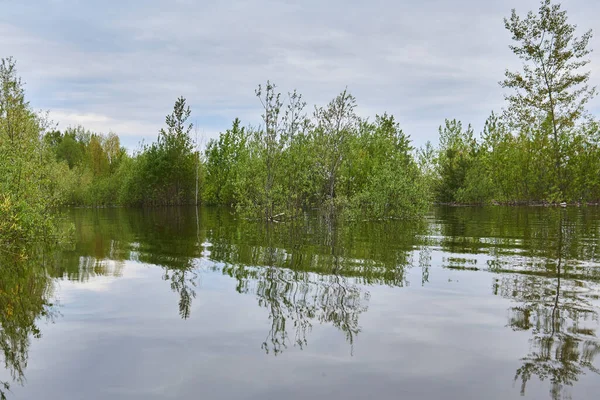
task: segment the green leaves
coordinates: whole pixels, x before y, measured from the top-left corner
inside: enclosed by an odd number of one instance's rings
[[[596,88],[588,86],[590,71],[581,71],[589,62],[588,56],[591,50],[587,48],[593,32],[588,31],[579,37],[575,36],[576,26],[568,23],[566,11],[562,10],[560,4],[552,4],[550,0],[542,0],[538,13],[529,12],[525,18],[520,18],[514,9],[509,20],[505,19],[505,27],[512,33],[514,44],[509,47],[523,62],[522,71],[506,71],[506,79],[500,83],[502,87],[514,90],[512,94],[505,95],[509,104],[504,116],[514,130],[529,130],[532,126],[541,128],[546,124],[545,130],[552,139],[551,148],[546,150],[552,154],[556,175],[552,183],[562,193],[557,197],[563,197],[568,183],[565,174],[565,161],[563,145],[570,131],[586,114],[585,105],[596,93]]]
[[[522,69],[515,71],[506,71],[505,78],[499,85],[512,91],[505,96],[508,104],[501,119],[493,113],[487,120],[480,140],[476,141],[469,129],[465,132],[459,122],[449,120],[440,130],[440,147],[436,161],[437,199],[442,202],[483,203],[493,201],[513,203],[576,201],[597,201],[600,197],[598,189],[598,162],[600,151],[596,134],[589,134],[597,129],[585,109],[586,103],[596,94],[596,90],[588,85],[590,72],[580,70],[588,64],[590,30],[579,37],[575,36],[576,26],[568,23],[566,11],[549,0],[542,0],[539,10],[520,17],[515,10],[504,21],[506,29],[512,33],[513,43],[510,48],[522,60]]]
[[[209,204],[219,204],[229,205],[237,203],[236,194],[236,186],[241,173],[241,169],[245,167],[249,153],[248,150],[248,134],[246,128],[242,127],[240,119],[235,119],[230,129],[220,135],[218,140],[213,139],[208,144],[205,153],[206,165],[205,163],[206,174],[204,188],[204,201]]]
[[[25,93],[20,79],[17,75],[15,62],[11,58],[0,61],[0,222],[0,248],[46,239],[52,236],[53,232],[52,216],[51,209],[57,205],[57,189],[52,180],[52,171],[55,166],[43,137],[45,127],[48,125],[44,115],[38,115],[30,109],[29,103],[25,101]]]
[[[193,125],[187,122],[191,114],[191,110],[186,104],[185,98],[181,97],[176,100],[172,113],[166,116],[165,121],[167,127],[160,130],[157,142],[143,148],[133,161],[133,165],[129,165],[124,178],[129,184],[121,197],[126,202],[141,205],[174,205],[191,204],[195,203],[196,155],[194,151],[194,145],[190,136]]]
[[[473,130],[470,125],[464,130],[462,122],[455,120],[446,120],[445,125],[439,127],[440,143],[437,159],[437,171],[440,178],[439,183],[436,188],[437,199],[442,202],[449,203],[466,200],[465,198],[459,199],[457,196],[458,191],[465,188],[468,170],[473,167],[473,163],[477,152],[477,144],[473,136]]]
[[[360,119],[355,113],[356,100],[346,89],[325,107],[316,108],[311,120],[304,112],[305,104],[297,91],[289,93],[286,104],[269,81],[265,87],[260,86],[256,93],[263,107],[263,126],[258,129],[245,131],[240,126],[239,120],[235,120],[231,129],[221,134],[218,140],[210,141],[206,151],[206,176],[205,195],[208,202],[227,205],[235,204],[237,212],[244,217],[271,220],[285,220],[297,218],[305,211],[316,208],[328,216],[339,212],[352,219],[362,218],[377,219],[414,217],[423,213],[429,201],[428,189],[421,181],[421,174],[413,156],[409,138],[400,128],[394,117],[386,114],[375,117],[375,123]]]

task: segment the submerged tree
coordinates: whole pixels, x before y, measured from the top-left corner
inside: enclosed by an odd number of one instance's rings
[[[157,142],[146,148],[141,155],[139,175],[135,178],[143,181],[145,186],[140,191],[144,194],[140,201],[146,204],[161,205],[188,204],[194,202],[194,195],[196,171],[196,158],[194,152],[194,146],[190,135],[193,125],[187,121],[192,113],[185,98],[181,97],[176,100],[172,114],[166,115],[165,122],[168,128],[160,130]]]
[[[316,126],[314,133],[316,145],[320,156],[319,164],[324,184],[322,200],[326,202],[331,211],[334,211],[336,196],[336,187],[339,181],[339,171],[343,161],[348,152],[346,147],[351,136],[356,134],[359,119],[355,112],[356,99],[345,89],[325,107],[316,108],[314,115]]]
[[[236,203],[236,185],[239,179],[241,173],[241,169],[247,161],[248,155],[248,134],[245,128],[241,126],[241,121],[236,118],[233,122],[232,127],[220,135],[218,139],[211,139],[208,143],[205,153],[206,163],[206,179],[204,187],[204,201],[209,204],[219,204],[230,205]]]
[[[514,127],[527,130],[532,126],[538,127],[551,138],[551,147],[547,150],[552,153],[553,164],[556,175],[554,180],[556,195],[563,196],[566,184],[564,180],[564,153],[569,131],[586,114],[585,105],[596,93],[596,89],[588,85],[590,73],[580,70],[590,62],[587,58],[591,51],[587,46],[592,36],[591,29],[579,37],[575,36],[576,25],[569,24],[566,11],[562,10],[560,4],[552,4],[550,0],[542,0],[538,13],[529,12],[525,18],[521,18],[513,8],[510,19],[505,19],[505,27],[512,33],[515,44],[509,47],[523,62],[522,71],[505,71],[506,79],[500,83],[503,88],[515,89],[514,93],[506,96],[509,106],[506,111],[505,115]]]
[[[305,121],[303,110],[305,105],[300,94],[295,91],[288,93],[287,102],[283,99],[275,84],[268,81],[265,86],[260,85],[255,93],[261,104],[263,111],[262,116],[263,124],[257,129],[247,129],[247,139],[239,138],[247,141],[248,146],[245,152],[239,152],[235,162],[240,161],[239,167],[236,172],[235,202],[238,212],[248,217],[269,220],[295,217],[298,210],[293,208],[295,195],[291,191],[294,185],[289,185],[290,161],[290,148],[304,125]],[[227,132],[221,135],[225,141],[232,132]],[[243,136],[244,130],[238,133]]]
[[[455,120],[446,120],[444,126],[439,126],[440,146],[437,160],[438,172],[440,181],[436,188],[438,201],[447,202],[451,202],[460,201],[458,194],[465,186],[468,174],[472,166],[476,149],[476,142],[473,135],[473,130],[470,125],[464,130],[462,122]]]
[[[356,100],[346,89],[324,107],[316,108],[311,120],[304,111],[306,104],[296,91],[289,93],[285,102],[272,83],[268,82],[264,89],[261,85],[256,93],[263,107],[263,125],[258,129],[241,129],[239,119],[234,121],[232,128],[220,134],[219,139],[210,142],[206,152],[207,172],[204,194],[208,203],[215,204],[235,205],[238,212],[247,217],[266,220],[298,219],[305,211],[317,209],[330,218],[338,211],[352,218],[382,219],[421,216],[430,197],[414,155],[409,136],[405,134],[391,114],[376,115],[374,123],[361,119],[355,114]]]
[[[410,138],[400,127],[393,116],[385,113],[376,116],[373,124],[367,121],[361,122],[358,135],[351,138],[346,158],[343,160],[340,177],[340,192],[349,202],[348,210],[351,216],[372,219],[410,217],[421,214],[427,206],[429,189],[424,186],[421,173],[413,156]]]

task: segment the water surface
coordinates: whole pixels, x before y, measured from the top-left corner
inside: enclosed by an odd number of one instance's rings
[[[26,260],[4,254],[0,268],[0,356],[6,367],[0,370],[0,382],[10,383],[7,399],[300,399],[313,398],[376,399],[557,398],[596,399],[600,390],[600,342],[598,338],[600,303],[600,265],[599,258],[600,209],[596,208],[435,208],[424,222],[331,223],[312,216],[293,225],[252,223],[238,220],[225,209],[172,208],[149,210],[110,209],[69,211],[68,217],[75,225],[75,242],[63,249],[32,249]]]

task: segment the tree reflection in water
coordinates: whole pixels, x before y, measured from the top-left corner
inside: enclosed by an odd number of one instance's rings
[[[533,375],[542,380],[549,379],[551,383],[551,395],[554,400],[569,396],[565,391],[565,386],[571,386],[586,369],[596,374],[600,372],[593,364],[594,358],[600,351],[600,345],[596,339],[596,330],[586,327],[586,321],[598,321],[598,313],[590,303],[589,292],[594,289],[588,284],[574,280],[561,281],[563,265],[562,248],[563,226],[559,226],[559,234],[557,259],[553,266],[550,261],[546,267],[556,275],[553,279],[538,278],[538,282],[526,282],[527,291],[526,298],[521,298],[522,306],[512,309],[509,325],[516,330],[522,329],[531,330],[530,353],[522,359],[523,364],[516,372],[515,381],[521,379],[521,393],[525,395],[526,385]]]
[[[330,324],[343,332],[352,352],[355,339],[360,331],[359,319],[361,314],[367,310],[370,294],[365,288],[367,284],[384,284],[403,287],[406,283],[406,268],[412,265],[412,255],[416,242],[416,231],[405,224],[375,224],[368,229],[367,234],[376,237],[396,237],[401,244],[398,248],[382,247],[383,242],[375,240],[362,242],[355,226],[333,226],[331,221],[319,221],[307,225],[299,226],[265,225],[247,225],[242,227],[244,233],[233,237],[253,238],[249,241],[231,241],[217,235],[209,236],[211,260],[225,265],[212,267],[237,280],[236,290],[241,293],[252,293],[258,298],[258,304],[268,310],[271,327],[261,347],[268,353],[279,354],[291,344],[304,348],[308,343],[308,335],[311,331],[314,323]],[[424,271],[428,271],[427,255],[419,258]],[[367,253],[373,258],[361,258]]]
[[[56,311],[52,303],[48,299],[52,296],[53,283],[46,273],[45,265],[46,260],[42,251],[26,251],[22,249],[3,248],[0,255],[0,346],[5,368],[9,372],[13,382],[22,385],[25,381],[24,375],[27,365],[29,348],[32,338],[39,339],[42,334],[38,326],[39,320],[52,320]],[[0,380],[0,399],[6,400],[6,393],[10,390],[11,382]]]
[[[128,260],[161,267],[164,278],[179,298],[178,311],[183,320],[192,317],[192,303],[199,291],[201,274],[208,271],[233,277],[238,293],[251,294],[268,315],[269,322],[262,348],[268,354],[280,354],[292,345],[302,349],[308,345],[312,328],[318,324],[332,325],[342,333],[352,352],[361,329],[360,318],[369,309],[370,285],[401,287],[409,284],[407,274],[410,269],[420,269],[422,286],[428,283],[432,256],[442,256],[442,267],[494,272],[494,294],[512,300],[508,313],[508,326],[516,331],[531,332],[530,351],[521,360],[515,376],[524,395],[530,381],[535,378],[550,382],[550,392],[553,399],[568,397],[568,389],[586,373],[600,374],[594,363],[600,350],[596,331],[599,323],[597,302],[600,298],[600,269],[596,258],[597,234],[600,230],[600,213],[592,210],[470,209],[436,209],[432,218],[424,223],[404,222],[342,224],[310,217],[293,224],[264,224],[235,220],[228,211],[171,208],[162,210],[81,210],[75,220],[77,237],[72,249],[59,252],[30,252],[27,259],[2,252],[0,262],[0,344],[6,367],[15,383],[23,383],[30,338],[40,336],[38,321],[53,317],[55,308],[50,302],[53,278],[85,281],[100,275],[121,276]],[[10,383],[1,382],[0,393]]]
[[[595,358],[600,352],[600,343],[597,337],[598,307],[592,303],[600,299],[600,272],[596,252],[600,227],[597,208],[563,209],[495,207],[474,209],[454,208],[436,208],[432,229],[439,232],[437,241],[447,255],[444,266],[452,268],[486,270],[497,274],[493,286],[493,293],[514,301],[515,305],[508,310],[508,326],[514,330],[531,332],[530,352],[521,359],[521,365],[515,373],[515,382],[520,381],[521,394],[525,395],[528,382],[534,377],[551,384],[550,394],[553,399],[569,398],[569,389],[586,371],[598,375],[600,371],[594,365]],[[485,265],[481,265],[481,254],[487,255]]]
[[[515,331],[530,331],[532,336],[530,340],[530,352],[521,359],[522,365],[516,370],[515,381],[521,381],[521,394],[525,395],[527,383],[535,376],[542,381],[548,379],[551,384],[550,394],[553,399],[570,398],[567,388],[573,386],[580,376],[588,371],[600,375],[600,370],[593,365],[594,359],[600,352],[600,343],[597,338],[598,313],[591,301],[600,299],[598,284],[599,277],[597,268],[582,267],[568,258],[576,233],[576,225],[565,221],[562,213],[551,217],[551,231],[541,234],[541,240],[547,247],[539,250],[546,253],[544,258],[534,260],[524,267],[520,266],[518,274],[503,275],[495,282],[495,293],[515,301],[518,305],[509,309],[508,325]],[[501,261],[494,266],[502,265]]]

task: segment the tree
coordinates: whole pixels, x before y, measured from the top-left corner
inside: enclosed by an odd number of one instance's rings
[[[556,174],[555,183],[560,197],[565,190],[563,149],[569,130],[586,114],[585,105],[596,93],[596,89],[588,85],[590,73],[581,71],[589,62],[588,56],[591,51],[587,46],[592,36],[591,29],[579,37],[575,36],[576,25],[568,24],[566,11],[562,10],[560,4],[552,4],[550,0],[542,0],[537,15],[530,11],[525,18],[521,18],[513,8],[510,19],[504,19],[505,26],[512,34],[512,38],[515,43],[509,47],[523,62],[522,71],[505,71],[506,79],[500,83],[502,87],[516,90],[512,94],[505,96],[510,105],[506,110],[505,115],[514,127],[523,128],[535,126],[551,137],[553,161]]]
[[[118,136],[113,132],[109,132],[107,136],[103,137],[102,143],[102,147],[106,155],[111,172],[115,170],[118,164],[120,157],[123,153],[123,151],[120,145],[120,140]]]
[[[350,136],[349,141],[349,149],[343,162],[341,171],[339,193],[349,200],[348,215],[352,218],[384,219],[389,218],[413,217],[424,211],[429,197],[423,187],[421,173],[412,155],[412,148],[409,136],[405,134],[393,116],[385,113],[381,115],[376,115],[375,122],[361,121],[358,136]]]
[[[15,60],[10,58],[1,60],[0,65],[0,248],[6,244],[22,243],[48,236],[49,230],[52,226],[50,210],[55,204],[56,197],[54,173],[58,171],[53,162],[53,158],[43,138],[43,133],[48,124],[45,115],[34,113],[25,99],[25,93],[22,81],[17,75]]]
[[[260,101],[264,111],[262,117],[264,124],[264,129],[256,131],[257,135],[255,143],[259,146],[260,152],[265,164],[264,195],[264,217],[269,220],[273,218],[275,214],[274,210],[273,187],[275,183],[275,172],[278,166],[283,148],[286,143],[287,137],[282,130],[281,121],[281,115],[283,104],[280,93],[276,91],[276,85],[268,81],[264,88],[260,84],[255,93],[257,97]]]
[[[157,142],[144,149],[142,174],[138,179],[143,179],[147,184],[145,190],[146,194],[144,202],[159,205],[188,204],[192,202],[194,191],[195,165],[194,147],[190,135],[193,125],[187,121],[191,115],[191,111],[184,98],[180,97],[176,101],[172,113],[166,116],[165,121],[168,128],[160,130]]]
[[[247,146],[248,136],[245,128],[241,126],[241,121],[236,118],[233,123],[231,128],[220,134],[219,138],[210,140],[206,149],[206,181],[204,187],[204,192],[205,200],[210,204],[217,204],[230,205],[236,203],[235,192],[240,168],[247,157]]]
[[[58,162],[65,161],[71,169],[82,162],[84,154],[85,147],[84,143],[79,143],[75,128],[68,128],[62,133],[58,130],[53,130],[45,134],[44,138],[45,142],[54,153]],[[77,128],[83,129],[81,126]]]
[[[319,164],[324,181],[324,194],[323,201],[327,202],[332,213],[335,205],[336,191],[335,192],[339,177],[338,173],[344,159],[346,147],[349,137],[356,134],[359,119],[355,112],[356,104],[356,99],[346,90],[344,90],[324,108],[316,108],[314,115],[316,122],[316,127],[314,131],[315,138],[314,139],[321,155],[321,160]]]
[[[243,167],[239,169],[238,180],[236,186],[236,205],[238,210],[250,217],[269,220],[293,217],[296,210],[291,210],[290,206],[297,203],[290,193],[291,189],[289,171],[290,154],[289,149],[295,137],[305,124],[305,118],[303,111],[305,104],[299,94],[295,91],[288,93],[288,102],[284,101],[275,84],[268,81],[265,86],[259,85],[255,93],[261,104],[263,111],[262,115],[263,125],[257,129],[253,129],[248,132],[248,148]]]
[[[88,146],[89,158],[89,163],[92,173],[94,177],[102,177],[108,173],[109,165],[109,159],[102,145],[103,138],[99,135],[95,134],[91,136],[90,142]]]
[[[440,179],[439,185],[436,188],[438,200],[442,202],[453,202],[461,200],[456,196],[459,190],[465,187],[468,172],[473,163],[474,155],[476,144],[473,134],[473,128],[469,125],[465,131],[461,122],[456,120],[446,120],[444,126],[439,126],[440,144],[439,153],[437,158],[438,172]]]

